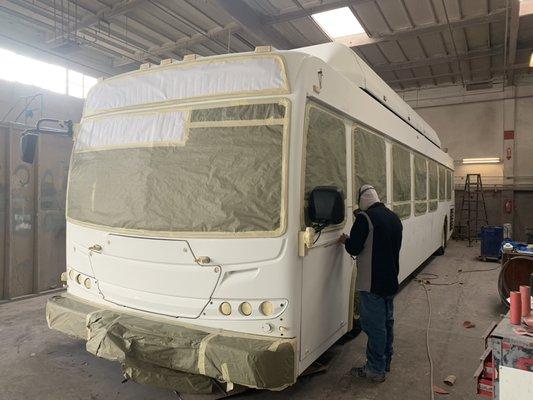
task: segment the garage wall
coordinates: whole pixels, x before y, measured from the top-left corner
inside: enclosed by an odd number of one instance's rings
[[[488,102],[452,105],[448,105],[437,107],[420,108],[416,111],[439,133],[443,147],[448,148],[449,153],[455,160],[469,157],[486,157],[490,155],[500,158],[502,151],[502,137],[503,115],[501,101],[492,101]]]
[[[515,175],[521,183],[533,181],[533,98],[517,99],[515,134],[516,132],[515,147],[517,155],[515,162]]]
[[[503,142],[504,118],[514,121],[515,140],[514,161],[514,208],[513,220],[515,240],[526,240],[526,228],[533,228],[533,209],[531,205],[533,196],[533,82],[525,82],[518,86],[504,89],[497,87],[484,91],[466,92],[462,87],[455,87],[403,92],[403,97],[439,134],[443,148],[447,148],[450,155],[456,162],[455,184],[456,192],[456,206],[459,214],[465,177],[467,173],[478,173],[482,175],[490,224],[501,225],[503,218],[504,208],[502,192],[502,186],[505,182],[503,164],[471,165],[461,165],[462,158],[488,157],[505,157]],[[504,110],[504,99],[515,99],[515,115],[503,115],[509,109]]]
[[[9,299],[60,287],[60,273],[65,270],[65,200],[69,159],[72,145],[71,138],[64,136],[40,135],[35,162],[31,165],[22,161],[20,153],[20,138],[25,127],[21,125],[2,123],[0,127],[0,281],[0,300],[5,298]]]
[[[34,109],[34,116],[26,118],[24,115],[17,121],[26,125],[0,123],[0,300],[13,298],[60,287],[60,273],[65,270],[65,197],[68,167],[72,143],[70,138],[45,135],[40,137],[35,165],[23,163],[20,158],[19,141],[21,132],[28,126],[34,126],[41,117],[41,101],[32,102],[30,109]],[[73,120],[78,123],[82,114],[83,99],[57,94],[30,86],[0,80],[0,120],[4,117],[9,109],[15,105],[5,121],[14,121],[26,104],[23,100],[16,101],[22,97],[42,93],[42,117]]]
[[[501,101],[488,101],[486,102],[461,104],[417,109],[418,113],[439,133],[443,148],[447,148],[451,157],[458,161],[464,158],[489,157],[502,157],[503,143],[502,139],[503,131],[503,109]],[[464,177],[469,173],[482,173],[484,185],[501,185],[503,181],[503,170],[502,165],[472,165],[464,166],[457,162],[455,175],[457,185],[464,184]]]

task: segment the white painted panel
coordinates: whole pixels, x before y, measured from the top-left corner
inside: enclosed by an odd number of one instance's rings
[[[349,293],[353,265],[351,259],[345,251],[343,246],[335,243],[328,245],[321,245],[333,241],[340,235],[339,231],[321,235],[325,238],[317,243],[320,247],[310,249],[303,262],[301,333],[301,348],[300,360],[304,360],[307,356],[311,355],[336,332],[348,323]]]
[[[100,290],[105,299],[114,303],[137,309],[161,314],[191,318],[197,318],[205,306],[209,301],[220,277],[220,266],[203,266],[196,263],[194,255],[186,241],[139,238],[115,235],[108,235],[106,240],[101,241],[102,252],[91,252],[90,263]]]
[[[105,299],[116,304],[126,306],[134,309],[172,316],[188,318],[196,318],[206,304],[206,300],[191,298],[174,296],[157,294],[128,289],[107,283],[99,282],[99,288],[105,295]]]
[[[134,260],[142,262],[163,263],[178,265],[196,265],[194,255],[187,242],[183,240],[151,239],[111,234],[109,234],[103,248],[103,254],[108,256],[117,257]]]
[[[142,261],[92,253],[91,262],[95,275],[99,282],[103,282],[145,292],[185,297],[209,299],[218,279],[219,273],[214,271],[215,267],[201,266],[197,264],[182,265]]]

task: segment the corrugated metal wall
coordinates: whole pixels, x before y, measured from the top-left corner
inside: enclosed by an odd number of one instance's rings
[[[0,240],[0,299],[9,299],[60,287],[60,273],[65,270],[65,199],[68,167],[72,143],[71,138],[48,135],[40,135],[35,163],[31,165],[23,162],[20,157],[20,138],[25,126],[11,124],[1,124],[0,132]]]

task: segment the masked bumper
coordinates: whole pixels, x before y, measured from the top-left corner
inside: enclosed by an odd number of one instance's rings
[[[296,379],[295,339],[278,339],[227,331],[204,329],[189,325],[142,317],[103,308],[97,305],[80,301],[68,295],[53,296],[47,303],[46,314],[48,327],[87,341],[85,349],[96,356],[121,363],[126,376],[137,382],[180,391],[186,393],[210,393],[218,382],[226,382],[254,388],[280,390],[294,383]]]

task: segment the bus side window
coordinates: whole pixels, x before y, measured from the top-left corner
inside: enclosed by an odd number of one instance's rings
[[[452,192],[453,188],[452,179],[452,171],[450,170],[446,170],[446,198],[447,200],[451,200],[452,198]]]
[[[441,165],[438,166],[439,172],[439,201],[444,201],[446,196],[446,172],[445,168]]]
[[[424,215],[427,211],[427,179],[428,175],[427,170],[427,162],[426,158],[419,155],[415,154],[414,158],[415,188],[415,215]]]
[[[304,217],[302,221],[303,227],[307,226],[311,226],[308,216],[307,210],[309,194],[316,186],[334,186],[341,189],[346,200],[347,187],[346,166],[346,129],[344,120],[333,113],[322,108],[314,104],[308,104],[306,112],[306,128],[305,126],[306,137],[304,211]]]
[[[411,214],[411,160],[410,151],[399,145],[393,144],[392,148],[393,192],[393,211],[402,219],[409,218]]]
[[[438,206],[438,193],[439,189],[438,180],[438,166],[436,162],[430,160],[428,161],[429,177],[429,212],[437,210]]]
[[[386,161],[386,144],[383,138],[358,126],[354,126],[353,131],[354,144],[353,155],[354,164],[353,169],[354,183],[353,194],[354,210],[357,206],[359,188],[366,184],[372,185],[376,190],[381,202],[387,203],[387,184]]]

